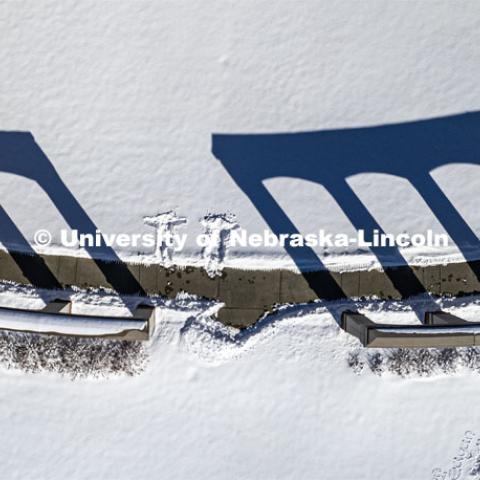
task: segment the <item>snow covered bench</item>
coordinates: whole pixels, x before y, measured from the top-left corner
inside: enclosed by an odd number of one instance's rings
[[[0,330],[52,335],[106,338],[131,341],[144,341],[149,339],[153,333],[155,316],[155,308],[148,306],[139,306],[132,317],[120,317],[77,314],[71,313],[71,302],[57,300],[49,303],[43,310],[30,310],[0,307]]]
[[[480,344],[480,323],[468,322],[444,312],[426,312],[425,317],[425,324],[419,325],[403,325],[381,324],[375,323],[362,314],[351,311],[342,312],[341,326],[345,331],[357,337],[365,347],[377,348],[414,348],[475,346]]]

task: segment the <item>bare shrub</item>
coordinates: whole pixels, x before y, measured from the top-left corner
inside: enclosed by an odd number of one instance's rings
[[[441,371],[445,373],[454,373],[457,369],[457,364],[459,357],[458,350],[454,348],[446,348],[444,349],[440,349],[437,358],[437,363]]]
[[[349,354],[346,362],[357,374],[362,373],[366,364],[372,373],[379,375],[389,372],[404,377],[414,375],[427,377],[436,373],[453,374],[461,367],[469,369],[480,373],[480,348],[472,347],[464,348],[445,348],[441,349],[429,348],[410,349],[406,348],[391,349],[359,350]]]
[[[391,372],[403,377],[407,376],[412,373],[415,368],[415,359],[410,349],[402,348],[398,348],[400,349],[395,349],[389,352],[386,360],[387,364],[387,369]]]
[[[460,349],[460,360],[461,364],[468,368],[478,372],[480,372],[480,357],[478,349],[474,347],[468,347]]]
[[[438,364],[437,362],[438,350],[436,349],[421,348],[416,350],[413,358],[415,363],[413,370],[420,376],[428,376],[432,374],[436,369]]]
[[[364,367],[364,363],[361,359],[360,357],[360,353],[357,351],[353,352],[350,352],[347,358],[347,362],[349,367],[353,369],[354,373],[359,374],[363,371]]]
[[[135,375],[141,373],[145,368],[147,357],[145,349],[142,343],[108,339],[94,339],[70,336],[61,336],[45,335],[0,331],[0,365],[8,369],[14,369],[31,373],[42,372],[53,372],[73,378],[82,377],[105,377],[113,375]]]
[[[378,352],[376,353],[372,353],[374,354],[368,356],[368,365],[371,371],[376,374],[379,375],[383,374],[384,368],[384,357],[382,353]]]

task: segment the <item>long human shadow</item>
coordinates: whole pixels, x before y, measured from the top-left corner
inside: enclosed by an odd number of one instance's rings
[[[0,136],[0,172],[15,174],[34,181],[47,195],[70,227],[77,230],[81,234],[95,234],[97,227],[67,187],[48,158],[38,145],[30,132],[11,132],[1,131]],[[144,290],[136,279],[111,247],[103,246],[85,247],[109,283],[117,292],[125,294],[145,294]],[[13,247],[8,250],[24,274],[35,286],[50,287],[58,287],[58,283],[43,261],[37,256],[33,263],[17,252]],[[0,239],[5,244],[20,245],[21,249],[34,257],[35,252],[7,214],[0,206]],[[101,257],[110,261],[100,261]],[[31,212],[34,214],[34,205]]]
[[[462,253],[480,280],[480,271],[471,261],[475,260],[472,247],[479,247],[477,236],[431,177],[432,170],[443,165],[454,163],[480,164],[480,111],[440,118],[380,126],[296,133],[260,134],[212,134],[212,151],[239,187],[247,195],[274,233],[299,233],[295,226],[263,184],[264,180],[275,177],[294,177],[308,180],[322,184],[336,201],[354,226],[367,232],[377,229],[384,233],[370,212],[347,183],[348,176],[372,171],[407,178],[428,205]],[[343,292],[332,276],[326,276],[320,285],[312,280],[315,276],[310,270],[327,270],[311,247],[287,248],[288,253],[319,297],[329,299],[345,297]],[[426,291],[396,247],[380,247],[371,249],[382,265],[393,264],[403,268],[385,270],[394,286],[405,297]]]

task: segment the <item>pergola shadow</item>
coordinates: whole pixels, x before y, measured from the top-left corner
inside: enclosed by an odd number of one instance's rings
[[[0,135],[0,171],[17,175],[34,181],[47,195],[70,227],[77,230],[81,234],[95,234],[97,227],[62,180],[51,162],[39,146],[30,132],[10,132],[2,131]],[[45,263],[36,253],[5,210],[0,205],[0,238],[3,242],[27,279],[35,286],[45,288],[60,288],[59,283]],[[126,266],[119,258],[113,249],[107,246],[97,247],[91,247],[87,246],[86,249],[102,272],[108,282],[119,294],[145,294],[144,290]],[[15,249],[9,248],[9,244],[19,246],[21,253]],[[33,261],[25,257],[22,252],[34,257]],[[100,258],[105,258],[112,261],[96,261]]]
[[[299,233],[295,226],[263,184],[264,180],[276,177],[291,177],[304,179],[322,184],[338,204],[355,228],[384,233],[374,217],[347,183],[346,178],[359,173],[372,172],[384,173],[406,178],[419,193],[470,264],[476,276],[480,278],[477,265],[469,262],[474,260],[471,247],[480,244],[477,236],[429,174],[434,168],[453,163],[480,164],[480,111],[441,118],[381,126],[295,133],[257,134],[212,134],[212,151],[239,187],[247,196],[276,235]],[[344,292],[331,275],[320,284],[312,279],[316,276],[311,271],[326,270],[325,265],[311,248],[305,246],[298,248],[287,248],[288,253],[318,296],[327,299],[345,298]],[[403,297],[427,292],[396,247],[382,247],[370,249],[382,265],[393,259],[399,269],[385,268],[386,272],[394,286]],[[306,272],[304,264],[310,265]]]

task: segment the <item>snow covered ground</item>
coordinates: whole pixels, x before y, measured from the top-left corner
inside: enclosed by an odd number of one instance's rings
[[[192,239],[209,228],[215,215],[228,215],[251,233],[264,231],[268,226],[258,201],[255,206],[212,152],[212,134],[320,132],[414,121],[480,110],[479,2],[279,1],[274,6],[268,0],[103,2],[64,0],[0,2],[0,131],[8,141],[11,131],[31,132],[43,154],[33,147],[31,156],[0,157],[0,175],[1,205],[16,228],[0,228],[0,243],[9,248],[32,243],[36,230],[47,229],[54,235],[48,253],[86,254],[60,248],[59,231],[72,228],[58,210],[91,222],[106,234],[152,232],[160,214],[174,211],[179,233],[188,232],[189,239],[182,253],[161,252],[169,263],[206,263],[216,269],[214,253],[205,259]],[[443,480],[480,478],[480,411],[476,405],[480,392],[480,353],[470,349],[418,352],[362,351],[357,340],[340,330],[337,323],[343,304],[286,307],[243,333],[234,332],[209,318],[218,306],[186,296],[172,300],[152,299],[158,307],[158,327],[153,341],[134,351],[123,369],[136,375],[116,374],[112,364],[87,377],[58,367],[71,346],[58,350],[50,371],[26,372],[24,362],[11,362],[13,349],[26,356],[35,350],[28,338],[0,335],[0,478],[8,480],[152,479],[207,480],[228,479]],[[406,176],[390,172],[391,157],[386,155],[382,167],[347,175],[346,182],[378,224],[389,233],[445,232],[445,228]],[[356,227],[319,180],[278,175],[272,170],[262,184],[300,233],[325,231],[354,235]],[[480,213],[477,200],[480,172],[478,159],[454,154],[426,172],[454,206],[443,223],[458,223],[474,240],[480,233]],[[283,248],[261,248],[232,248],[222,263],[243,268],[294,267],[294,263]],[[357,306],[375,321],[416,324],[424,302],[420,298],[407,303],[368,301]],[[119,299],[101,292],[71,292],[77,314],[122,315],[128,311]],[[411,265],[462,260],[467,252],[479,258],[479,242],[465,243],[461,254],[455,245],[442,249],[408,249],[402,253]],[[370,268],[376,260],[368,251],[315,250],[322,263],[335,270]],[[0,284],[0,306],[41,308],[52,295],[13,285]],[[441,308],[471,321],[480,319],[480,297],[465,297],[441,301]],[[436,159],[415,147],[415,135],[398,149],[404,153],[405,174]],[[115,252],[120,257],[158,263],[152,250],[124,247]],[[39,176],[58,173],[65,186],[54,183],[49,198],[43,185],[29,177],[36,168]],[[103,345],[96,351],[110,361],[118,352]],[[375,155],[349,159],[361,166]],[[65,201],[71,193],[81,208]],[[87,343],[73,345],[90,354]]]
[[[443,372],[442,365],[423,376],[373,371],[348,362],[360,350],[357,340],[340,330],[334,318],[342,309],[342,304],[285,307],[250,330],[240,333],[221,326],[207,315],[217,307],[185,297],[163,304],[157,311],[159,323],[154,341],[146,347],[149,360],[143,373],[133,376],[111,376],[104,378],[76,378],[50,373],[28,373],[2,368],[0,372],[0,416],[2,447],[0,454],[3,478],[14,479],[133,479],[169,478],[174,479],[377,479],[479,478],[471,474],[479,460],[480,416],[474,404],[480,392],[480,372],[457,363],[457,371]],[[393,302],[364,302],[358,306],[375,320],[416,324],[415,309],[422,306],[421,298],[406,306]],[[83,292],[76,292],[77,311],[117,315],[125,311],[116,298],[100,293],[86,297]],[[5,284],[0,291],[1,305],[41,306],[39,292]],[[474,297],[444,301],[441,307],[466,319],[479,318],[480,298]]]
[[[264,231],[269,225],[212,152],[212,135],[220,133],[286,133],[363,127],[413,121],[480,110],[479,5],[476,1],[450,2],[379,2],[375,0],[319,2],[310,0],[282,1],[272,10],[270,0],[187,2],[117,0],[114,6],[104,2],[70,0],[41,2],[30,0],[22,2],[0,2],[0,85],[0,131],[30,131],[55,170],[99,229],[106,234],[154,232],[142,219],[172,210],[188,221],[177,230],[189,234],[187,245],[172,261],[192,263],[202,255],[193,238],[205,230],[201,220],[209,213],[234,213],[240,226],[252,233]],[[403,177],[367,169],[368,158],[360,157],[367,171],[348,176],[348,183],[385,231],[393,233],[445,232],[441,224],[413,186]],[[302,233],[316,233],[319,227],[333,233],[351,234],[356,231],[336,200],[317,181],[276,175],[274,168],[263,185]],[[3,207],[30,243],[37,229],[49,229],[58,248],[60,229],[69,227],[40,185],[22,176],[0,171]],[[429,173],[474,232],[480,234],[480,216],[475,199],[480,179],[480,168],[458,154]],[[238,248],[232,249],[226,262],[243,267],[293,266],[283,248]],[[371,265],[375,258],[352,247],[340,252],[318,249],[316,253],[331,267],[356,263],[358,268]],[[453,244],[443,251],[424,249],[404,252],[410,262],[444,261],[447,255],[461,257]],[[152,256],[153,248],[118,247],[118,254],[124,257]],[[9,232],[3,231],[0,240],[11,246],[18,240]],[[417,151],[414,147],[405,158],[406,166]],[[385,157],[386,171],[393,160]],[[315,161],[323,162],[322,150]],[[42,159],[31,159],[35,166]]]

